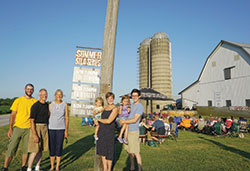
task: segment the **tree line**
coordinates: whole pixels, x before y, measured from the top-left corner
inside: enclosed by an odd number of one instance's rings
[[[0,98],[0,114],[12,113],[11,112],[10,107],[14,101],[17,97],[13,97],[15,98]]]

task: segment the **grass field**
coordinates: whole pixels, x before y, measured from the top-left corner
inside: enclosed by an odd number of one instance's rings
[[[150,170],[148,171],[157,170],[202,170],[250,170],[250,134],[246,134],[244,139],[233,137],[214,137],[187,131],[179,131],[178,143],[171,140],[167,141],[169,142],[156,147],[151,147],[141,144],[141,152],[143,163],[143,170]],[[67,171],[93,170],[95,149],[93,142],[93,136],[94,128],[90,127],[80,127],[81,118],[75,118],[71,117],[70,120],[69,143],[64,146],[64,155],[62,160],[61,169]],[[129,170],[129,162],[127,154],[118,142],[116,145],[116,156],[117,160],[114,166],[114,170]],[[3,165],[4,155],[8,142],[7,133],[8,126],[0,127],[0,133],[1,137],[0,144],[0,150],[1,154],[0,159],[0,168]],[[20,168],[21,162],[21,151],[18,151],[17,155],[14,159],[9,168],[10,171],[14,171]],[[48,152],[45,152],[43,158],[42,164],[41,166],[43,170],[49,170],[49,163]]]

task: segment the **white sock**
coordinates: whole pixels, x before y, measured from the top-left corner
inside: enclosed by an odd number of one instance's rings
[[[32,171],[32,168],[27,168],[27,171]]]
[[[39,171],[40,167],[40,166],[37,165],[35,168],[35,171]]]

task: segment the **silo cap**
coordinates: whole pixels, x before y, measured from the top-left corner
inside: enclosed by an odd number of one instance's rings
[[[143,40],[140,44],[140,46],[150,45],[151,39],[152,38],[147,38]]]
[[[152,37],[152,39],[158,39],[169,38],[167,34],[164,32],[159,32],[155,33]]]

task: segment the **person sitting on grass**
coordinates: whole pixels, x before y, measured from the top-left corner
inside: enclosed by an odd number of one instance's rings
[[[170,135],[170,126],[169,122],[167,118],[165,118],[163,119],[165,130],[165,135]]]
[[[122,97],[121,102],[121,106],[119,108],[119,119],[124,120],[128,120],[128,116],[129,116],[131,110],[130,105],[130,99],[128,95],[126,95]],[[120,143],[123,143],[128,144],[128,139],[127,141],[128,133],[128,124],[123,124],[123,125],[118,138],[117,138]],[[124,137],[122,140],[122,136],[124,132]]]
[[[196,117],[191,117],[191,125],[190,129],[193,131],[195,131],[197,129],[198,125],[198,119],[194,118]]]
[[[191,123],[190,116],[186,115],[185,116],[182,120],[179,126],[181,126],[179,127],[183,129],[186,130],[190,129],[191,125]]]
[[[173,117],[169,117],[170,131],[170,135],[174,137],[176,137],[176,131],[177,125],[174,121],[174,118]]]
[[[212,128],[216,122],[217,122],[218,118],[219,117],[216,117],[212,119],[210,125]]]
[[[144,145],[146,140],[146,135],[145,137],[147,130],[148,128],[149,130],[149,128],[146,123],[146,119],[144,118],[142,118],[139,124],[139,135],[144,137],[140,138],[140,143],[141,141]]]
[[[152,135],[153,137],[152,138],[157,141],[159,141],[159,139],[155,137],[153,135],[165,135],[165,126],[163,121],[161,119],[160,121],[158,116],[154,116],[154,120],[155,120],[152,126],[152,130],[153,132],[154,130],[156,134],[155,134],[152,132]]]
[[[199,115],[199,119],[197,125],[198,123],[197,132],[200,133],[203,131],[203,130],[205,126],[205,122],[203,118],[200,116]]]
[[[205,134],[210,134],[211,132],[210,125],[210,121],[208,117],[206,117],[205,120],[205,124],[204,129],[203,129]]]
[[[148,115],[149,119],[152,120],[152,116],[153,118],[151,111]]]
[[[231,127],[233,120],[233,116],[232,116],[226,120],[226,127],[227,133],[230,133],[231,131]]]
[[[215,124],[213,126],[215,130],[215,134],[218,135],[222,135],[223,133],[223,125],[221,121],[221,119],[219,116],[217,119],[217,123],[216,121]]]

